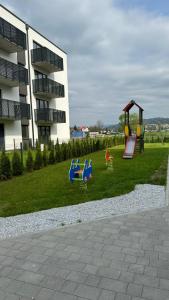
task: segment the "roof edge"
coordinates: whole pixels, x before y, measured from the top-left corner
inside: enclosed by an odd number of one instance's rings
[[[19,20],[25,24],[25,28],[27,26],[33,30],[44,38],[49,42],[52,44],[61,51],[67,55],[67,52],[66,52],[61,48],[58,46],[53,42],[46,37],[34,28],[31,26],[26,22],[22,19],[16,15],[11,11],[3,5],[1,3],[0,6],[1,7],[10,13]]]
[[[123,109],[124,112],[129,112],[131,108],[135,105],[142,111],[144,111],[144,110],[141,106],[137,104],[135,100],[130,100],[130,101]]]

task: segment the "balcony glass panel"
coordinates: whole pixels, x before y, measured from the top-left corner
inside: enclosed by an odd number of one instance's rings
[[[58,83],[50,79],[46,78],[40,78],[42,79],[37,79],[33,80],[33,85],[34,93],[38,95],[43,95],[52,98],[52,97],[55,98],[64,97],[64,85]]]
[[[32,49],[32,63],[37,65],[45,69],[50,72],[58,71],[62,71],[63,69],[63,58],[62,58],[47,48],[45,47],[38,47],[40,48]]]
[[[65,111],[57,110],[55,111],[54,112],[54,121],[57,123],[66,123],[66,115]]]
[[[35,109],[35,121],[41,123],[53,123],[53,109],[47,108],[41,108],[39,109]]]
[[[26,34],[8,22],[2,18],[0,18],[0,36],[7,39],[12,43],[16,44],[17,46],[21,48],[21,50],[26,49]],[[11,47],[11,50],[9,47],[9,51],[12,52],[13,52]],[[13,48],[14,51],[16,51],[18,50]]]
[[[20,120],[23,118],[30,119],[30,105],[28,104],[22,103],[15,101],[4,99],[0,99],[0,119],[15,120]]]
[[[39,109],[35,109],[35,121],[41,123],[65,123],[66,121],[65,111],[62,111],[50,108],[41,108]]]
[[[28,71],[23,66],[15,64],[2,58],[0,58],[0,77],[5,80],[5,79],[7,80],[3,82],[7,85],[8,85],[15,86],[19,85],[19,83],[24,84],[28,84]],[[13,81],[15,82],[12,82]]]

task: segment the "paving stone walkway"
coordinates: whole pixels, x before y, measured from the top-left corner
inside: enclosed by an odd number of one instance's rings
[[[27,235],[16,238],[0,241],[0,300],[86,300],[143,300],[147,299],[158,300],[169,300],[169,208],[163,208],[145,212],[106,219],[99,220],[89,223],[75,225],[42,233]]]

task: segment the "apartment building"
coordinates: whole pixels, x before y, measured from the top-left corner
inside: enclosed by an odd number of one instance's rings
[[[38,139],[42,144],[47,143],[50,138],[56,143],[57,137],[61,143],[70,139],[69,122],[68,82],[67,75],[67,54],[61,49],[0,4],[0,147],[9,150],[15,147],[20,147],[20,143],[36,145],[35,144]]]

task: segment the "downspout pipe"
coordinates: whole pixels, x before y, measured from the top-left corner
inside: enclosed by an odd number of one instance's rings
[[[35,147],[35,143],[34,130],[34,121],[33,108],[32,101],[33,103],[32,98],[32,84],[30,68],[31,68],[30,59],[30,55],[29,38],[29,26],[30,25],[26,24],[26,31],[27,47],[27,52],[28,68],[28,75],[29,87],[30,101],[31,115],[32,131],[32,137],[33,147]]]

